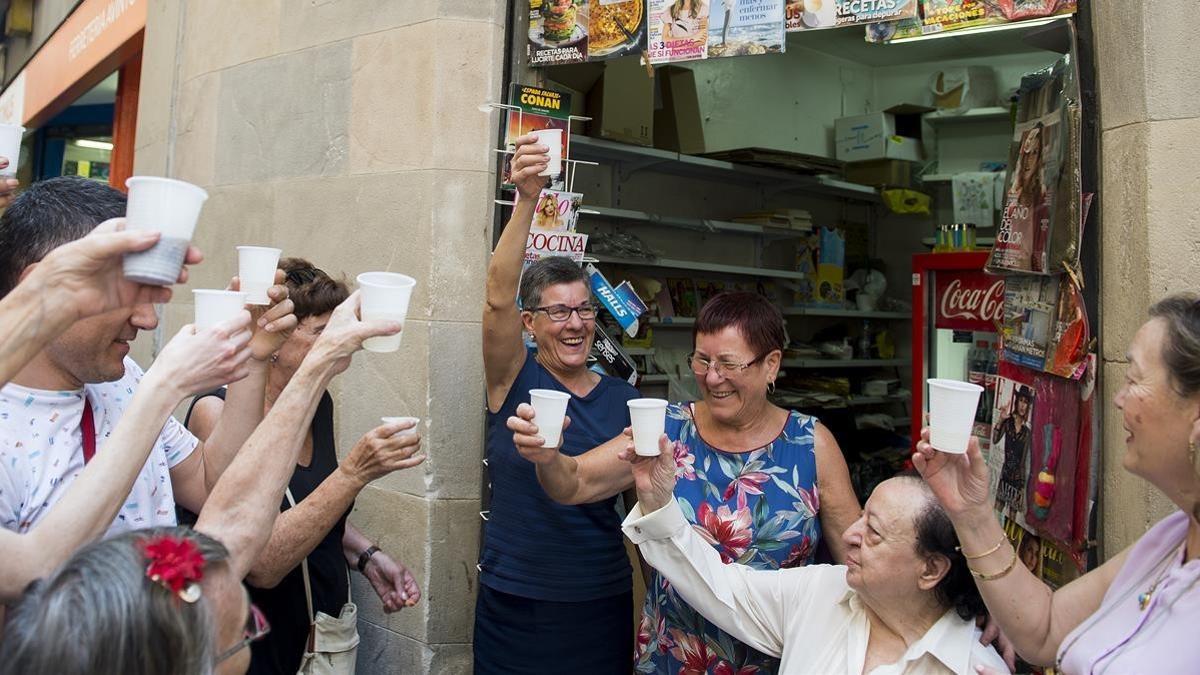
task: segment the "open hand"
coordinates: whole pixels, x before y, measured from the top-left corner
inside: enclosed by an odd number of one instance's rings
[[[534,422],[535,411],[531,404],[523,403],[518,406],[515,415],[508,418],[507,423],[508,429],[514,432],[513,437],[514,444],[520,455],[527,460],[537,465],[550,463],[557,458],[562,442],[562,434],[558,446],[552,447],[544,447],[545,439],[538,435],[539,429]],[[565,416],[563,426],[563,432],[570,426],[570,417]]]
[[[669,438],[664,434],[659,437],[660,455],[653,457],[643,456],[636,454],[633,441],[631,428],[626,428],[623,433],[628,439],[627,447],[618,454],[619,458],[630,463],[635,482],[635,486],[643,514],[650,514],[667,505],[673,498],[673,492],[676,481],[676,466],[672,447]]]
[[[398,563],[385,553],[380,550],[370,557],[364,571],[365,575],[381,601],[385,613],[394,613],[406,607],[416,606],[421,597],[421,592],[411,572],[402,564]]]
[[[416,453],[420,446],[421,436],[411,429],[416,425],[411,421],[382,424],[362,436],[347,456],[339,465],[339,469],[345,473],[361,487],[372,481],[395,471],[413,467],[424,461],[425,455]]]

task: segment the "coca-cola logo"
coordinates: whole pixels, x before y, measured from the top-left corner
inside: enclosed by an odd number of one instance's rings
[[[948,319],[962,319],[992,323],[999,323],[1003,317],[1004,287],[1003,280],[997,280],[988,288],[979,287],[971,288],[963,286],[961,279],[954,279],[947,285],[942,294],[939,311],[942,317]]]

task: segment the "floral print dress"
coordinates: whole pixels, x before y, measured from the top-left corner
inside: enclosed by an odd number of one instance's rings
[[[693,421],[691,404],[669,405],[665,430],[673,445],[677,480],[674,495],[693,528],[718,551],[726,564],[734,562],[765,570],[802,566],[810,562],[820,540],[814,435],[815,419],[792,410],[780,435],[768,445],[750,452],[732,453],[713,448],[701,438]],[[771,675],[778,671],[779,661],[748,647],[709,622],[678,597],[668,582],[655,573],[647,583],[647,594],[635,652],[635,670],[639,673],[674,675]]]

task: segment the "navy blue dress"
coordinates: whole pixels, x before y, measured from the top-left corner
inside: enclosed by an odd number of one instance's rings
[[[520,403],[529,403],[529,389],[567,390],[529,353],[499,412],[488,414],[487,455],[492,497],[482,545],[480,585],[475,618],[474,655],[476,673],[544,673],[551,663],[555,672],[611,674],[629,672],[633,647],[631,569],[623,542],[614,497],[590,504],[566,507],[551,500],[538,483],[534,465],[518,454],[505,423]],[[572,423],[564,432],[563,452],[575,457],[618,436],[629,423],[627,402],[640,394],[623,380],[605,376],[585,398],[572,395],[566,411]]]

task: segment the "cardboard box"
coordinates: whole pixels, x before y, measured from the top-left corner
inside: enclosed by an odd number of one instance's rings
[[[886,186],[891,187],[912,187],[912,162],[901,160],[886,159],[863,162],[848,163],[845,167],[845,177],[847,181],[874,187]]]
[[[855,162],[888,159],[920,161],[924,158],[921,140],[921,116],[934,109],[924,106],[902,104],[880,112],[840,118],[835,121],[835,137],[836,159],[848,162]]]
[[[658,148],[688,154],[703,154],[705,150],[703,123],[693,70],[676,66],[666,66],[656,69],[656,78],[661,89],[662,106],[654,111],[654,145]]]
[[[636,55],[608,61],[600,79],[592,88],[587,97],[588,115],[593,118],[587,131],[590,136],[649,147],[653,146],[653,132],[655,101],[655,78],[650,78]]]

